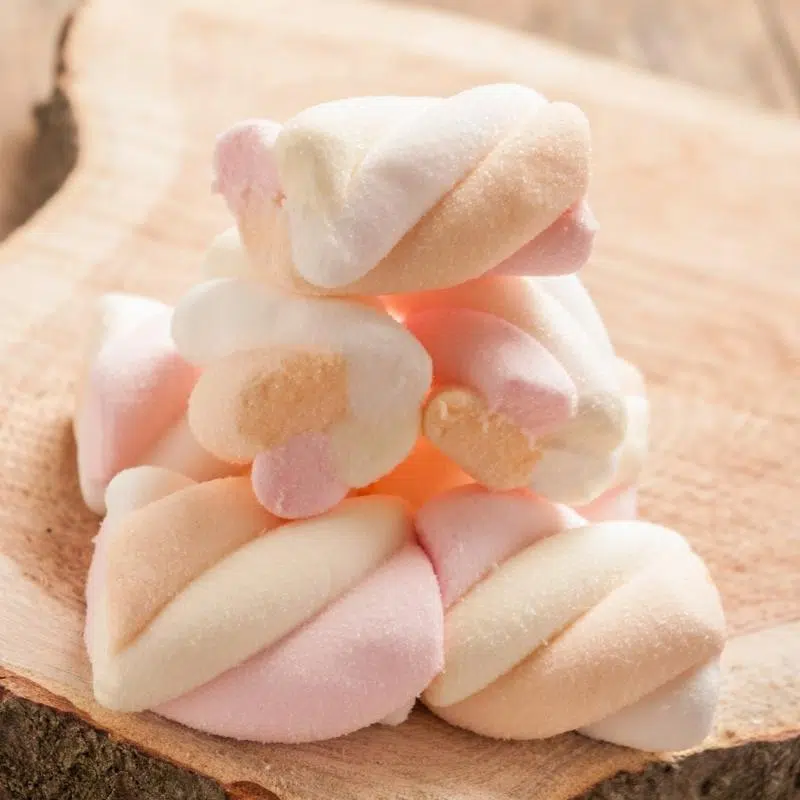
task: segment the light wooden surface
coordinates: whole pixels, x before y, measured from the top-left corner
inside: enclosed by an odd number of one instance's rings
[[[794,113],[800,111],[800,2],[796,0],[598,0],[393,0],[399,4],[415,3],[448,10],[551,38],[594,54],[611,57],[631,66],[675,77],[753,105]],[[79,0],[5,0],[0,7],[0,157],[0,239],[29,216],[56,190],[72,165],[73,150],[53,124],[63,123],[61,107],[45,106],[45,113],[33,114],[33,108],[49,99],[54,81],[54,57],[62,25]]]
[[[654,454],[644,487],[644,515],[684,531],[707,560],[723,594],[733,638],[726,656],[726,686],[714,736],[692,763],[701,771],[725,750],[727,775],[702,778],[729,786],[736,769],[749,781],[775,753],[795,753],[800,723],[800,558],[796,521],[800,453],[798,280],[800,169],[800,123],[752,115],[719,98],[574,55],[508,32],[405,7],[317,3],[248,0],[231,5],[209,0],[88,0],[70,40],[68,90],[80,126],[80,161],[66,186],[37,216],[0,246],[0,456],[3,468],[0,510],[0,683],[10,694],[67,709],[147,752],[208,776],[238,796],[312,800],[413,797],[428,800],[560,800],[573,797],[620,771],[645,769],[653,757],[569,735],[529,745],[491,742],[448,727],[421,711],[401,729],[372,729],[334,742],[298,747],[242,745],[197,734],[149,715],[120,717],[92,704],[81,640],[83,584],[97,522],[79,503],[69,422],[74,376],[91,301],[103,290],[124,288],[173,300],[194,278],[203,246],[227,223],[220,201],[209,194],[209,155],[215,133],[239,118],[260,114],[282,118],[313,102],[344,95],[375,92],[446,93],[480,82],[516,79],[582,105],[590,116],[596,144],[592,200],[603,227],[596,257],[586,273],[622,354],[641,364],[650,382],[655,416]],[[65,783],[53,797],[79,797]],[[646,773],[647,780],[674,780],[662,771]]]
[[[768,4],[769,15],[768,19],[776,41],[781,50],[789,73],[795,86],[800,87],[800,4],[795,0],[765,0]]]
[[[800,7],[796,0],[620,0],[444,0],[413,0],[419,3],[468,14],[511,27],[549,37],[592,53],[613,57],[629,65],[681,79],[755,105],[795,112],[800,108],[800,73],[793,68],[791,55],[784,50],[781,40]]]

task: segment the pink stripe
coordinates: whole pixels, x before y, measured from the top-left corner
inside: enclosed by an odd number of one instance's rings
[[[559,531],[585,524],[584,520],[569,508],[555,504],[522,491],[503,493],[493,492],[474,485],[456,489],[439,496],[422,507],[416,515],[416,525],[418,536],[433,564],[438,578],[445,608],[449,608],[486,575],[492,568],[536,541]]]
[[[573,414],[577,405],[577,390],[572,380],[554,356],[534,338],[509,322],[489,313],[467,309],[440,308],[413,313],[406,320],[407,327],[421,342],[433,359],[435,379],[439,385],[459,385],[474,389],[485,399],[490,409],[503,412],[525,430],[536,435],[550,431],[567,421]]]
[[[258,454],[253,462],[252,477],[253,489],[260,503],[274,515],[288,519],[306,518],[320,514],[332,508],[348,494],[349,487],[337,476],[328,435],[324,433],[311,432],[297,435],[282,445]]]
[[[254,193],[264,198],[280,192],[280,182],[272,150],[281,128],[280,124],[267,120],[248,120],[239,123],[226,131],[217,139],[213,160],[215,175],[213,189],[223,195],[232,213],[238,215],[242,213],[249,196]]]
[[[382,720],[418,696],[443,667],[443,615],[435,576],[421,548],[410,544],[337,602],[275,646],[264,651],[199,688],[156,709],[161,715],[206,732],[234,738],[267,742],[305,742],[338,737]]]
[[[512,276],[546,276],[570,274],[576,272],[588,261],[599,226],[587,202],[584,200],[567,211],[540,234],[487,273],[490,274]]]

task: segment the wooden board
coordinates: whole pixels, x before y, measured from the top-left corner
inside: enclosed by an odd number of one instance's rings
[[[800,63],[797,52],[800,5],[794,0],[675,0],[667,4],[656,0],[606,0],[603,4],[581,0],[394,0],[446,9],[552,38],[569,45],[693,83],[757,105],[796,112],[800,106]],[[52,136],[55,126],[63,122],[60,92],[51,95],[56,65],[53,59],[64,23],[78,4],[78,0],[5,0],[0,7],[0,177],[0,239],[30,216],[59,186],[73,165],[73,150]]]
[[[800,87],[800,5],[794,0],[763,0],[765,12],[765,17],[769,25],[788,74],[796,87]]]
[[[77,168],[56,198],[0,247],[0,673],[5,719],[37,720],[31,739],[0,737],[0,784],[11,800],[20,797],[164,797],[143,779],[128,793],[107,782],[145,762],[160,776],[168,761],[187,769],[183,797],[219,797],[223,787],[237,796],[292,800],[416,798],[427,800],[562,800],[592,789],[595,797],[651,797],[654,785],[687,797],[689,783],[710,798],[733,797],[737,778],[756,790],[742,797],[783,797],[800,760],[800,550],[797,537],[797,475],[800,470],[800,325],[800,224],[800,123],[750,114],[720,99],[479,24],[397,6],[252,0],[221,4],[214,0],[88,0],[69,41],[67,87],[79,125],[80,156]],[[596,256],[585,272],[622,354],[639,362],[648,377],[654,404],[654,454],[642,490],[644,515],[682,530],[706,558],[723,593],[732,639],[725,658],[725,691],[712,739],[675,769],[650,756],[568,735],[546,742],[512,744],[488,741],[449,727],[421,711],[399,729],[374,728],[334,742],[298,747],[239,744],[197,734],[149,715],[115,716],[92,703],[81,640],[83,584],[97,522],[79,501],[69,418],[80,344],[93,298],[109,288],[145,292],[173,301],[194,279],[203,247],[227,222],[220,200],[209,195],[209,157],[215,133],[237,119],[260,114],[284,118],[310,103],[351,94],[384,92],[443,93],[498,79],[522,81],[583,105],[592,120],[596,157],[591,197],[603,227]],[[19,698],[76,713],[85,723],[71,723],[70,767],[55,777],[47,736],[62,736],[65,720]],[[14,769],[38,791],[24,795]],[[93,733],[90,726],[111,732],[118,745]],[[621,770],[645,771],[638,777],[612,779]]]
[[[473,15],[490,21],[552,38],[595,54],[613,57],[624,63],[681,79],[755,105],[797,111],[800,101],[800,74],[785,57],[783,40],[788,36],[784,20],[771,18],[769,4],[781,2],[800,10],[796,0],[609,0],[406,0]]]

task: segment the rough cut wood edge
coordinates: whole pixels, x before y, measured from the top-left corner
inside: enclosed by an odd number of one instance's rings
[[[68,704],[58,697],[42,695],[43,703],[34,703],[0,687],[0,797],[4,800],[82,800],[86,798],[114,798],[118,800],[154,800],[164,798],[184,798],[188,800],[220,800],[227,793],[214,781],[155,757],[149,756],[131,745],[116,741],[106,733],[94,727],[68,708]]]
[[[70,108],[58,84],[63,68],[62,56],[64,39],[76,0],[12,0],[9,6],[0,9],[0,84],[3,94],[3,106],[0,111],[0,240],[12,230],[26,221],[62,184],[74,165],[77,152],[74,126]]]
[[[32,684],[23,689],[19,679],[11,679],[19,694],[1,687],[4,682],[0,677],[0,796],[4,800],[81,800],[107,797],[116,800],[223,800],[280,800],[275,794],[247,780],[222,785],[209,778],[141,750],[92,725],[64,700],[49,694]],[[575,800],[766,800],[789,800],[800,795],[800,738],[772,742],[760,742],[697,753],[674,763],[654,762],[639,773],[621,772],[591,789]],[[22,693],[38,696],[40,703],[22,697]]]
[[[640,0],[606,0],[597,3],[566,0],[403,0],[454,12],[471,14],[491,22],[545,36],[590,53],[611,57],[630,66],[673,77],[742,101],[792,112],[796,111],[800,102],[800,87],[789,64],[782,58],[780,37],[786,37],[783,31],[772,31],[760,18],[759,4],[776,0],[696,0],[676,2],[644,2]]]
[[[119,173],[113,172],[109,175],[107,171],[109,167],[120,168],[119,161],[115,162],[109,154],[110,147],[118,145],[119,141],[112,137],[110,141],[100,142],[101,134],[108,134],[111,130],[109,123],[110,111],[104,107],[102,117],[94,120],[98,125],[100,130],[95,130],[95,145],[88,159],[84,159],[81,174],[76,181],[71,181],[52,205],[48,206],[33,224],[21,230],[19,234],[0,255],[0,261],[7,265],[15,261],[19,268],[13,275],[21,277],[26,274],[24,269],[42,270],[41,275],[46,272],[42,264],[43,255],[51,256],[38,239],[48,234],[51,241],[64,235],[68,242],[62,251],[56,251],[56,255],[65,256],[75,244],[75,236],[70,240],[68,234],[76,224],[73,207],[86,208],[86,197],[90,197],[96,187],[92,183],[101,175],[117,189],[123,189],[116,182],[122,178]],[[780,153],[796,153],[795,144],[789,145],[790,138],[796,137],[796,128],[768,122],[759,118],[735,111],[725,103],[718,103],[711,98],[652,81],[639,77],[630,76],[606,66],[598,64],[592,80],[600,86],[604,77],[629,87],[632,91],[630,99],[631,105],[650,102],[655,106],[662,102],[669,103],[681,113],[687,121],[704,119],[707,112],[717,106],[721,113],[730,114],[724,118],[732,124],[740,123],[742,128],[764,135],[767,141],[772,143]],[[727,750],[735,761],[755,751],[773,753],[777,747],[783,753],[782,739],[796,736],[798,716],[793,707],[783,716],[774,716],[776,709],[774,702],[766,708],[770,720],[770,730],[775,732],[774,740],[769,744],[748,740],[764,735],[765,728],[759,727],[754,715],[754,727],[742,730],[741,708],[737,709],[739,716],[733,716],[737,724],[729,740]],[[527,44],[523,47],[521,38],[511,36],[505,37],[498,34],[493,44],[491,56],[487,54],[476,74],[485,75],[496,61],[498,72],[513,71],[511,65],[517,59],[534,54],[533,46]],[[94,16],[95,34],[103,30],[108,31],[110,26],[125,29],[126,23],[130,22],[129,15],[134,14],[133,6],[127,6],[127,11],[123,12],[124,6],[117,5],[109,0],[97,1],[96,6],[100,11]],[[569,74],[573,69],[571,61],[568,65],[563,55],[556,57],[555,53],[543,47],[535,52],[540,56],[539,64],[551,64],[565,84],[583,79],[577,73],[585,73],[588,62],[575,60],[574,77]],[[437,38],[440,33],[444,33],[449,25],[444,18],[430,17],[431,24],[427,25],[429,18],[423,14],[415,15],[415,23],[422,29],[422,25],[426,24],[424,36],[431,41],[430,49],[438,52],[447,45]],[[245,797],[270,797],[270,794],[264,795],[264,790],[252,783],[248,786],[243,783],[237,786],[235,779],[222,779],[222,784]],[[90,99],[94,102],[98,102],[99,98],[108,96],[101,93],[102,88],[107,89],[108,81],[103,88],[98,84],[103,83],[95,79],[94,96],[86,90],[86,84],[82,86],[83,95],[78,99],[84,104],[78,108],[78,118],[83,119],[81,112],[87,113]],[[658,785],[659,775],[665,775],[663,764],[655,768],[651,766],[642,774],[645,779],[643,791],[650,791],[643,796],[659,796],[653,794],[654,787]],[[18,679],[12,674],[7,674],[0,682],[24,704],[26,696],[25,682]],[[152,46],[154,41],[156,50],[166,38],[166,24],[159,22],[159,15],[154,13],[151,19],[152,28],[148,44]],[[460,23],[452,31],[449,44],[452,56],[442,56],[443,61],[451,57],[455,58],[454,44],[461,33],[478,35],[478,27]],[[750,653],[759,654],[763,648],[764,636],[771,632],[766,630],[753,633],[751,639],[743,644],[742,649]],[[35,684],[30,684],[29,692],[36,703],[59,706],[58,698],[48,698],[42,694],[41,689],[37,692]],[[135,728],[132,721],[126,730],[131,731],[136,730],[138,734],[138,747],[146,747],[150,740],[145,736],[151,729],[144,725]],[[486,785],[470,791],[470,797],[486,797],[499,798],[504,796],[501,792],[493,791]],[[163,182],[159,187],[148,186],[148,196],[134,194],[133,199],[144,205],[151,202],[156,192],[163,188]],[[119,225],[120,230],[113,229],[113,237],[127,235],[128,231],[125,225],[130,224],[126,217],[114,218],[115,225]],[[786,655],[790,652],[778,643],[778,654],[784,658],[788,671],[800,660]],[[438,798],[447,796],[439,786],[437,792],[425,791],[414,792],[413,797]],[[332,743],[328,750],[324,747],[317,748],[316,752],[323,755],[319,763],[324,763],[324,753],[334,753],[339,747],[346,748],[346,744]],[[294,798],[303,798],[302,786],[295,785],[290,787],[286,786],[286,796]],[[749,661],[743,657],[738,663],[740,667],[757,669],[757,660],[751,657]],[[579,742],[580,737],[572,737],[566,747],[587,748],[586,740]],[[142,70],[151,69],[150,78],[162,79],[154,64],[142,64]],[[776,681],[772,674],[761,674],[762,688]],[[98,257],[94,255],[95,240],[90,238],[90,246],[83,251],[87,258]],[[637,761],[623,753],[614,755],[614,764],[622,763],[621,759],[628,758],[629,764]],[[701,759],[707,757],[715,757],[713,750],[690,757],[686,760]],[[95,727],[102,728],[107,717],[97,715],[94,719]],[[525,787],[517,787],[514,796],[521,797],[534,794],[525,791]],[[555,763],[551,764],[553,769],[566,769],[571,765],[567,762]],[[475,754],[480,748],[475,747],[464,754],[467,759],[479,757]],[[153,12],[153,3],[141,3],[146,9],[137,11],[141,14],[146,14],[148,9]],[[392,15],[391,20],[405,25],[404,16]],[[80,66],[84,68],[81,80],[87,81],[87,65],[84,61]],[[209,767],[196,758],[192,763],[200,769]],[[382,786],[380,797],[389,796],[386,792],[391,792],[391,787]],[[206,737],[204,749],[206,755],[213,748]],[[713,743],[713,747],[722,748],[726,746],[724,739]],[[796,632],[789,632],[786,636],[792,636],[795,649],[798,638]],[[27,586],[23,575],[17,584],[12,583],[11,586]],[[716,795],[720,797],[738,797],[742,795],[728,793]],[[785,692],[788,685],[783,679],[777,682]],[[114,736],[123,739],[116,727],[112,725]],[[19,313],[28,314],[32,309],[14,309]],[[226,749],[220,741],[218,751],[226,753]],[[127,213],[131,213],[130,204],[126,204],[123,210]],[[641,757],[638,762],[643,767],[647,757]],[[459,791],[448,793],[452,797],[460,797]],[[684,795],[664,795],[672,800]],[[489,749],[493,746],[488,742],[480,746]],[[407,27],[409,31],[413,27],[409,16]],[[787,757],[790,762],[797,755],[790,753]],[[359,23],[363,28],[370,23],[366,20]],[[558,792],[559,799],[567,796],[565,792]],[[44,263],[48,270],[52,270],[45,257]],[[126,60],[120,55],[118,67]],[[358,797],[369,797],[362,790]],[[784,792],[791,789],[784,784],[782,788]],[[321,796],[317,785],[315,797]],[[34,278],[30,277],[30,285],[34,286]],[[106,243],[102,242],[96,246],[102,248]],[[733,792],[735,787],[728,786],[728,790]],[[299,756],[303,747],[295,751]],[[501,51],[508,54],[507,57],[500,55]],[[125,69],[129,69],[129,63],[124,63]],[[763,697],[766,693],[762,690],[759,697]],[[542,793],[537,793],[536,797],[543,797]],[[90,228],[88,233],[93,234],[94,230]],[[131,150],[125,150],[125,154],[130,154]],[[124,169],[120,169],[120,173],[124,176]],[[55,678],[50,675],[52,685]],[[591,744],[592,749],[600,746]],[[248,4],[243,3],[238,10]],[[228,753],[232,746],[227,745]],[[52,276],[52,272],[48,272],[47,276]],[[65,690],[65,695],[69,696],[69,692]],[[111,78],[120,77],[112,74]],[[744,741],[745,745],[737,746]],[[788,774],[788,770],[784,770],[784,774]],[[585,781],[584,788],[589,784]],[[209,10],[212,4],[208,2]],[[745,686],[750,684],[745,680]],[[609,771],[615,771],[612,766]],[[38,602],[34,607],[39,608]],[[84,35],[88,35],[85,28]],[[480,765],[476,765],[477,772]],[[562,752],[565,747],[562,743]]]

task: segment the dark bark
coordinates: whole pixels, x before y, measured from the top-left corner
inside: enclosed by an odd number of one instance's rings
[[[0,800],[225,800],[278,800],[274,794],[248,781],[223,787],[211,779],[116,741],[75,715],[19,698],[0,689]],[[622,773],[601,783],[581,796],[578,800],[800,800],[800,738],[779,742],[760,742],[698,753],[676,764],[656,763],[639,774]]]
[[[690,756],[676,764],[656,763],[640,774],[621,773],[588,791],[578,800],[797,800],[800,796],[800,738],[778,742],[756,742],[734,747],[706,751]]]
[[[97,730],[76,716],[6,694],[0,690],[0,800],[224,800],[226,793],[219,785],[210,779],[143,753],[131,746],[111,739],[106,733]]]

